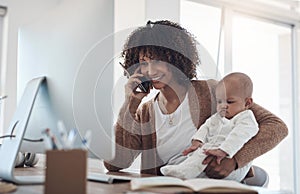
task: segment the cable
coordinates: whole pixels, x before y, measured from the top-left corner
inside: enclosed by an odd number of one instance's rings
[[[0,96],[0,101],[1,101],[7,98],[7,95],[3,95],[5,96]]]
[[[2,138],[9,138],[7,137],[11,138],[15,138],[17,136],[13,135],[13,134],[16,127],[19,122],[20,121],[16,121],[13,126],[11,132],[11,134],[9,135],[0,136],[0,140]],[[44,141],[43,138],[37,139],[33,139],[23,138],[23,140],[31,142],[40,142]]]
[[[23,138],[23,140],[31,142],[42,142],[45,140],[43,138],[37,139],[33,139]],[[5,138],[14,138],[17,136],[13,135],[3,135],[5,136],[0,136],[0,139]]]

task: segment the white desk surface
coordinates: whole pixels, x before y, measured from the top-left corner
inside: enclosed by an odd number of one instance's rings
[[[97,193],[102,194],[124,194],[128,191],[130,191],[130,187],[129,183],[122,183],[110,184],[95,182],[87,181],[87,194],[93,194]],[[39,155],[40,159],[36,167],[31,168],[18,168],[14,171],[16,175],[44,175],[45,171],[45,155]],[[44,194],[44,185],[42,184],[40,185],[17,185],[17,190],[11,194]],[[102,161],[94,159],[88,159],[88,172],[94,172],[105,173],[108,171],[104,167]],[[258,193],[265,194],[290,194],[292,193],[281,191],[273,191],[269,189],[262,189]],[[150,175],[142,175],[135,173],[120,173],[122,174],[117,173],[117,175],[123,175],[137,177],[144,177]],[[187,191],[185,192],[191,191],[182,188],[178,191]]]

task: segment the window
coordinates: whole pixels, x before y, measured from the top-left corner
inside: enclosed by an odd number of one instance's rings
[[[203,67],[199,68],[198,78],[207,77],[212,77],[214,78],[219,71],[223,72],[223,67],[219,65],[220,70],[216,67],[218,59],[220,59],[219,54],[219,38],[220,34],[219,33],[221,22],[221,9],[219,8],[210,6],[188,1],[183,1],[181,4],[181,16],[180,20],[182,25],[190,32],[195,35],[198,43],[207,51],[207,55],[203,56],[200,52],[201,65],[207,65],[207,63],[203,58],[213,61],[209,62],[208,63],[211,66],[206,66],[205,71],[206,72],[202,72],[204,68]]]
[[[255,1],[251,1],[251,8],[244,5],[249,5],[249,1],[223,1],[181,0],[181,24],[196,36],[198,41],[206,48],[216,64],[219,60],[218,69],[222,77],[230,71],[239,71],[247,73],[252,79],[254,83],[254,92],[253,97],[256,102],[282,118],[289,128],[289,135],[274,149],[255,160],[254,164],[260,166],[266,170],[270,177],[269,188],[280,190],[287,190],[297,193],[300,187],[293,184],[297,182],[294,171],[297,169],[295,165],[297,158],[294,154],[300,151],[294,150],[296,143],[293,138],[293,131],[298,130],[293,123],[293,118],[298,115],[293,110],[294,102],[291,97],[297,90],[294,83],[292,70],[295,65],[295,61],[293,64],[293,55],[295,52],[292,44],[294,40],[293,35],[294,21],[300,23],[298,12],[299,7],[295,8],[296,4],[290,6],[291,0],[282,11],[282,15],[278,16],[279,5],[274,6],[260,3],[265,0]],[[286,12],[288,8],[292,8],[291,13]],[[281,4],[285,1],[273,1]],[[266,8],[267,5],[268,9],[266,10],[258,8]]]
[[[285,121],[290,129],[292,128],[291,122],[292,114],[291,108],[292,104],[290,96],[292,96],[291,63],[291,28],[288,26],[281,26],[236,14],[233,16],[232,33],[232,71],[237,71],[246,72],[253,80],[254,87],[253,98],[255,102],[261,105],[277,115]],[[264,168],[272,179],[270,179],[270,187],[280,189],[293,189],[293,169],[289,167],[293,166],[291,158],[293,158],[292,145],[288,142],[292,142],[292,135],[291,132],[285,140],[279,146],[255,160],[254,163]]]

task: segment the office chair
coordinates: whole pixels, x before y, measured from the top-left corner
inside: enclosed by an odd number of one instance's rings
[[[246,178],[243,182],[244,184],[252,186],[267,187],[269,182],[269,178],[268,174],[265,170],[260,167],[253,165],[252,167],[254,171],[254,176],[249,178]]]

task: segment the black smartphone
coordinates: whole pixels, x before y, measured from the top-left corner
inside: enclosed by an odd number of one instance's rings
[[[151,85],[151,80],[150,80],[145,77],[141,77],[138,79],[140,79],[142,83],[138,85],[138,89],[139,88],[141,92],[148,93],[150,89]],[[130,74],[121,63],[119,63],[122,67],[128,79],[130,76]]]
[[[147,93],[149,92],[151,85],[151,81],[144,77],[140,77],[139,79],[140,79],[142,83],[138,85],[139,88],[142,92]]]

